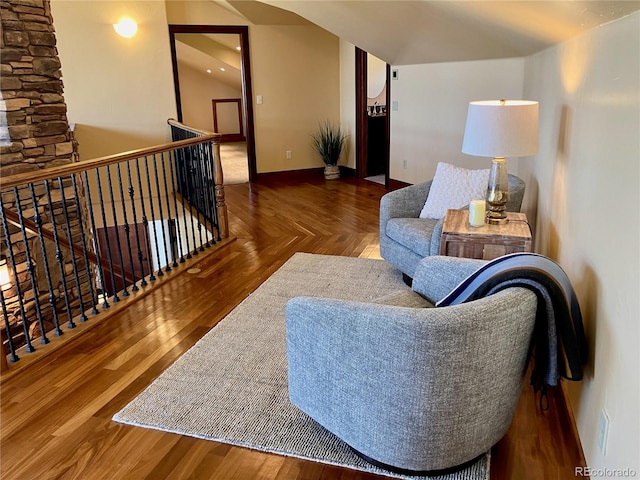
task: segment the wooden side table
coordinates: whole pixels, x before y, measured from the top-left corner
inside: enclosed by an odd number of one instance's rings
[[[440,254],[450,256],[489,260],[511,253],[522,252],[530,252],[532,241],[531,231],[525,213],[507,212],[508,223],[501,225],[492,225],[486,224],[479,227],[471,227],[468,220],[469,216],[468,210],[455,210],[449,209],[445,217],[440,246]]]

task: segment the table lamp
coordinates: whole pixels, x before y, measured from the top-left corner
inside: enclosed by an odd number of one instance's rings
[[[506,157],[513,157],[533,155],[538,152],[538,102],[514,100],[496,100],[492,101],[473,101],[469,105],[462,148],[462,152],[466,154],[493,158],[487,191],[487,205],[486,221],[490,224],[503,224],[508,222],[505,210],[509,197],[509,190]]]

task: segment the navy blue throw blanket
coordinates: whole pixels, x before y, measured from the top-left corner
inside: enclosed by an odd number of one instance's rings
[[[547,387],[557,386],[560,376],[572,380],[581,380],[583,375],[583,367],[587,357],[587,349],[581,312],[574,290],[566,274],[557,263],[547,257],[531,253],[514,253],[490,261],[464,280],[435,306],[445,306],[454,305],[481,298],[504,289],[517,286],[532,290],[538,296],[538,305],[532,345],[535,357],[531,383],[536,391],[541,391],[545,394]]]

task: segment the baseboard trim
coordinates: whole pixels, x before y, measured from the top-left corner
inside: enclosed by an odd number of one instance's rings
[[[313,167],[315,168],[281,171],[275,172],[257,173],[256,183],[265,182],[281,181],[285,182],[289,181],[324,180],[324,167]],[[345,166],[339,166],[340,170],[341,178],[357,178],[356,169]],[[396,190],[413,184],[389,178],[387,190]]]
[[[407,183],[402,181],[389,178],[388,183],[388,189],[391,190],[395,190],[406,187],[411,185],[413,184]]]
[[[559,383],[560,389],[549,389],[555,392],[555,399],[558,409],[560,418],[563,424],[562,428],[566,431],[570,431],[579,451],[581,466],[587,466],[586,460],[574,415],[569,399],[566,383],[563,379]]]
[[[306,180],[324,180],[324,167],[313,167],[315,168],[291,170],[274,172],[259,173],[255,182],[270,181],[268,182],[277,181]],[[340,166],[340,177],[349,178],[355,177],[355,170],[351,167]]]

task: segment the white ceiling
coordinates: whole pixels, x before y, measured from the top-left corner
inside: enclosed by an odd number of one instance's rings
[[[178,62],[233,88],[241,90],[240,52],[235,49],[239,44],[239,34],[202,34],[182,33],[175,35],[176,51]]]
[[[256,3],[266,4],[282,9],[269,11],[269,22],[288,24],[298,21],[290,13],[295,13],[389,63],[395,65],[516,57],[530,55],[585,31],[629,14],[640,9],[640,1],[634,0],[615,1],[579,0],[519,0],[412,0],[283,0],[235,1],[224,2],[254,23],[263,23],[267,17],[264,9],[257,8]]]
[[[640,10],[640,0],[351,0],[210,0],[257,25],[307,25],[311,22],[370,53],[392,65],[400,65],[526,56],[538,52],[590,29]],[[205,38],[211,43],[207,47],[204,40],[178,42],[178,60],[202,71],[211,68],[213,77],[240,89],[239,54],[234,62],[223,51],[232,51],[237,40],[237,35],[223,35],[211,36],[187,34]],[[219,67],[223,67],[228,71],[220,72]]]

